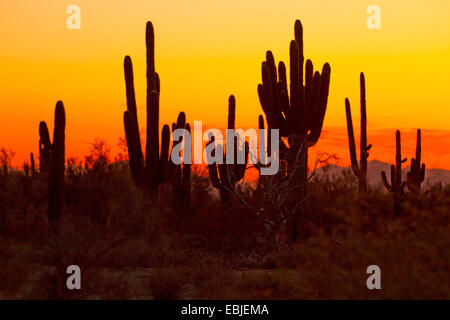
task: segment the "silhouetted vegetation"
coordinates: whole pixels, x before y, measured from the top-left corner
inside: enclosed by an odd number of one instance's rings
[[[373,145],[367,145],[367,120],[366,105],[365,82],[365,78],[363,72],[360,75],[360,118],[361,116],[360,125],[360,129],[361,133],[360,138],[360,164],[358,165],[353,127],[350,103],[348,99],[345,100],[346,115],[347,121],[347,126],[349,145],[351,164],[354,174],[358,177],[360,194],[365,194],[367,191],[367,161],[369,154],[368,152]]]
[[[272,176],[260,176],[257,182],[245,180],[249,149],[245,141],[245,164],[212,164],[208,166],[172,163],[173,143],[170,147],[170,126],[164,125],[159,138],[159,104],[160,82],[154,66],[154,30],[149,21],[146,31],[147,57],[147,129],[144,159],[137,116],[131,60],[127,55],[124,62],[127,103],[124,122],[129,161],[123,154],[112,161],[108,144],[99,138],[94,141],[90,153],[84,159],[70,158],[65,161],[65,112],[62,102],[56,104],[53,143],[44,121],[39,124],[39,167],[37,171],[32,153],[22,171],[11,167],[14,151],[0,148],[0,298],[43,299],[128,299],[135,298],[172,299],[235,299],[450,298],[449,275],[450,247],[450,187],[434,186],[422,188],[426,166],[421,164],[421,133],[418,129],[416,154],[405,182],[401,177],[402,162],[400,132],[396,132],[396,163],[391,168],[391,184],[383,171],[382,178],[386,188],[393,194],[394,206],[390,194],[367,184],[367,128],[364,75],[361,73],[361,158],[358,166],[350,105],[346,99],[347,121],[352,168],[336,176],[315,175],[317,164],[325,164],[335,156],[318,157],[313,168],[308,168],[308,149],[319,141],[326,112],[331,68],[326,63],[321,72],[315,72],[311,61],[307,60],[304,68],[302,26],[298,19],[295,23],[295,38],[290,45],[290,88],[288,93],[285,64],[280,62],[277,70],[272,52],[268,51],[262,66],[262,82],[257,89],[269,129],[280,129],[279,173]],[[366,267],[373,264],[379,265],[383,271],[383,290],[366,290]],[[82,290],[66,290],[66,267],[74,264],[80,266],[82,273]],[[180,112],[176,123],[172,123],[172,133],[179,129],[191,130],[184,112]],[[235,129],[235,97],[229,96],[228,129]],[[258,127],[264,129],[264,116],[258,116]],[[364,193],[364,214],[361,214],[361,193]],[[238,143],[236,139],[233,152],[236,160]]]

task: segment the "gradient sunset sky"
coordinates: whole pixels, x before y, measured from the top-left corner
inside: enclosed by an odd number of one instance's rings
[[[116,153],[118,139],[124,136],[122,116],[126,106],[123,61],[125,55],[130,55],[134,63],[135,82],[141,128],[145,128],[145,22],[150,19],[154,24],[156,36],[156,68],[161,77],[160,124],[173,122],[180,110],[185,111],[189,122],[202,119],[205,126],[221,128],[226,125],[228,95],[235,94],[237,102],[237,127],[257,127],[257,116],[262,113],[255,87],[261,80],[260,66],[269,48],[278,60],[288,63],[289,43],[293,37],[294,19],[300,19],[304,27],[305,57],[312,60],[316,69],[329,62],[332,70],[329,101],[322,139],[312,152],[336,153],[342,166],[348,164],[348,147],[345,119],[344,98],[349,97],[352,107],[357,139],[359,135],[359,74],[362,70],[366,76],[369,143],[373,144],[370,159],[394,162],[395,129],[402,129],[403,155],[410,159],[414,152],[416,128],[423,129],[423,160],[429,167],[450,169],[450,93],[448,79],[450,72],[450,1],[446,0],[340,0],[302,1],[230,0],[154,1],[58,0],[1,0],[0,5],[1,68],[0,89],[2,115],[0,119],[0,145],[15,151],[14,165],[19,167],[31,152],[38,154],[38,124],[44,119],[53,131],[53,111],[57,100],[63,100],[67,115],[67,156],[85,156],[96,137],[106,139]],[[81,7],[81,30],[68,30],[66,9],[71,3]],[[373,4],[381,7],[381,30],[368,30],[366,8]]]

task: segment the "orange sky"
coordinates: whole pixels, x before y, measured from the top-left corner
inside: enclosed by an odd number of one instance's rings
[[[257,117],[261,112],[256,91],[260,78],[260,65],[267,49],[273,50],[276,59],[288,62],[289,41],[293,38],[293,23],[298,17],[304,25],[305,56],[319,69],[328,60],[332,69],[329,101],[323,137],[313,152],[335,153],[342,159],[340,164],[347,164],[348,158],[344,105],[344,98],[348,96],[352,104],[354,121],[359,122],[359,71],[366,73],[369,141],[374,145],[370,158],[393,162],[394,130],[399,127],[403,131],[404,156],[410,158],[414,153],[415,128],[423,128],[423,157],[428,166],[450,169],[450,95],[447,78],[450,73],[450,23],[448,17],[450,2],[446,0],[380,0],[376,1],[354,0],[291,1],[241,0],[216,1],[206,0],[183,1],[29,0],[0,1],[1,72],[0,89],[2,116],[0,120],[0,145],[16,151],[14,165],[19,166],[31,151],[37,153],[39,120],[46,120],[52,130],[54,105],[59,98],[65,102],[67,116],[67,156],[86,154],[94,138],[102,137],[115,146],[123,133],[122,115],[125,108],[125,87],[123,77],[123,58],[127,53],[132,57],[135,71],[135,81],[140,119],[145,119],[145,21],[152,20],[156,34],[156,66],[161,78],[161,122],[173,122],[179,110],[185,110],[189,121],[202,120],[206,126],[223,127],[226,122],[228,94],[235,94],[237,101],[237,127],[257,126]],[[381,7],[381,30],[369,30],[366,26],[366,7],[375,3]],[[66,25],[66,9],[71,3],[81,7],[81,30],[67,30]]]

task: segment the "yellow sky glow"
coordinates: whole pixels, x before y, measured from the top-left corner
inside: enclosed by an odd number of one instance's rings
[[[123,57],[131,55],[134,66],[136,91],[141,127],[145,127],[145,44],[144,37],[146,20],[151,20],[155,26],[156,40],[156,67],[161,77],[161,124],[174,121],[178,112],[184,110],[189,121],[201,120],[208,126],[224,127],[226,123],[228,95],[235,94],[237,102],[237,127],[257,126],[257,115],[262,112],[255,89],[260,80],[260,65],[268,49],[272,50],[277,60],[288,62],[289,41],[293,38],[294,19],[301,19],[304,27],[305,56],[313,61],[315,68],[321,68],[324,62],[329,62],[332,70],[329,100],[324,130],[345,136],[344,98],[349,97],[354,110],[353,121],[359,121],[359,72],[364,71],[366,76],[370,140],[371,130],[384,130],[424,128],[424,140],[427,130],[449,130],[450,108],[450,95],[447,78],[450,73],[450,23],[448,17],[450,2],[446,0],[380,0],[376,1],[354,0],[291,1],[241,0],[216,1],[206,0],[180,1],[32,0],[0,1],[1,72],[0,89],[2,115],[0,119],[0,145],[16,151],[16,166],[28,157],[29,152],[37,153],[39,120],[46,120],[52,129],[54,104],[60,99],[64,101],[67,114],[67,155],[85,155],[95,137],[105,138],[113,146],[123,134],[122,114],[125,109],[125,86],[123,76]],[[81,30],[67,30],[66,25],[66,7],[76,3],[81,9]],[[369,30],[366,26],[366,9],[371,3],[381,7],[381,30]],[[439,155],[434,143],[429,143],[429,161],[434,166],[450,169],[450,160]],[[389,141],[373,141],[375,157],[389,161],[395,157],[380,146],[393,144]],[[347,151],[343,149],[338,156],[348,158]],[[423,141],[426,159],[427,141]]]

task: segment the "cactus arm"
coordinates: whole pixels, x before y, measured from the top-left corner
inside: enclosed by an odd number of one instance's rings
[[[136,153],[136,160],[139,164],[135,165],[139,167],[141,171],[143,167],[143,156],[141,143],[140,138],[139,126],[138,122],[135,96],[134,81],[132,62],[130,57],[126,56],[124,60],[124,70],[126,89],[127,111],[131,112],[130,113],[131,119],[131,124],[129,128],[130,139],[134,139],[133,145],[135,145],[136,150],[132,151]]]
[[[316,117],[312,123],[311,131],[308,137],[308,146],[312,146],[312,145],[316,144],[320,137],[326,112],[327,105],[329,92],[330,76],[331,70],[329,64],[325,63],[322,70],[322,74],[320,76],[321,83],[320,86],[320,90],[319,103],[317,107],[318,108],[318,112]]]
[[[39,133],[41,141],[44,147],[51,149],[51,143],[48,128],[46,122],[42,121],[41,120],[39,127]]]
[[[51,156],[50,154],[52,146],[47,125],[44,121],[41,121],[39,125],[40,147],[40,169],[42,172],[47,171],[50,165],[50,161]]]
[[[222,184],[219,177],[218,172],[218,165],[214,162],[215,163],[208,164],[208,171],[210,179],[211,182],[214,187],[218,189],[222,187]],[[215,137],[211,135],[210,141],[206,144],[208,145],[213,144],[214,148],[211,153],[211,156],[214,157],[215,155]]]
[[[271,51],[267,51],[266,54],[266,63],[270,73],[270,78],[271,88],[273,92],[273,96],[276,102],[277,98],[278,92],[276,84],[277,84],[277,71],[275,63],[274,57]]]
[[[365,80],[364,73],[361,72],[360,77],[360,102],[361,112],[360,110],[361,116],[361,126],[360,149],[360,165],[362,173],[366,177],[367,175],[367,164],[368,150],[372,147],[367,145],[367,122],[366,103],[366,99]]]
[[[235,129],[235,112],[236,104],[235,97],[232,95],[229,96],[228,109],[228,124],[227,128],[230,129]]]
[[[402,179],[402,163],[406,161],[406,158],[402,160],[401,151],[401,137],[400,132],[398,129],[396,132],[396,158],[395,173],[395,177],[396,185],[400,186]]]
[[[267,114],[266,111],[267,109],[264,98],[264,88],[262,84],[258,84],[257,89],[258,97],[262,108],[264,113]],[[264,64],[263,62],[262,69],[262,73],[263,75],[265,71],[264,68]]]
[[[126,139],[129,158],[129,163],[132,176],[134,183],[139,187],[142,183],[142,177],[144,165],[142,155],[142,151],[137,144],[135,132],[135,128],[134,124],[133,117],[130,111],[124,111],[124,121],[125,135]],[[139,135],[138,136],[138,140],[140,140]]]
[[[352,121],[351,108],[349,100],[346,97],[345,102],[346,115],[347,123],[347,127],[349,146],[352,169],[355,175],[358,176],[360,175],[360,172],[356,154],[356,148],[354,134],[353,125]]]
[[[416,153],[415,158],[411,158],[411,166],[410,171],[407,175],[407,184],[408,188],[411,192],[416,194],[420,193],[420,189],[421,185],[425,178],[425,164],[421,164],[421,131],[419,128],[417,131],[416,149]]]
[[[149,99],[152,91],[156,88],[155,65],[155,44],[154,29],[152,24],[149,20],[146,25],[146,48],[147,76],[147,99]]]
[[[221,182],[218,175],[217,166],[214,162],[213,164],[208,165],[208,169],[210,180],[212,184],[216,189],[220,189],[222,186]]]
[[[283,86],[282,87],[282,91],[286,91],[287,93],[287,83],[286,72],[286,68],[284,62],[280,61],[278,65],[279,82],[281,82]]]
[[[418,166],[418,168],[420,168],[421,156],[421,131],[419,128],[417,131],[416,149],[416,159]]]
[[[132,114],[132,119],[136,124],[138,123],[137,118],[137,112],[135,96],[134,81],[132,62],[130,57],[126,56],[124,60],[124,74],[125,78],[126,90],[127,110]],[[137,126],[137,131],[139,134],[139,129]]]
[[[305,99],[306,119],[306,123],[308,124],[312,123],[318,114],[318,108],[314,108],[314,105],[312,100],[313,96],[313,84],[314,80],[313,79],[315,75],[314,73],[312,61],[308,59],[305,64]]]
[[[392,186],[389,183],[387,179],[386,174],[383,170],[381,174],[381,175],[383,183],[385,187],[389,192],[393,192]]]
[[[301,69],[299,65],[299,50],[297,42],[294,39],[290,44],[290,104],[292,109],[291,111],[293,115],[291,118],[291,128],[298,128],[299,124],[303,124],[303,120],[302,118],[304,115],[301,104],[301,88],[300,75]]]
[[[296,20],[294,26],[294,34],[295,42],[297,43],[298,51],[298,63],[300,67],[299,70],[299,75],[298,80],[299,78],[299,83],[302,84],[303,82],[303,72],[304,56],[303,51],[304,53],[303,38],[303,28],[301,23],[300,20]]]
[[[266,115],[267,120],[269,124],[269,127],[275,128],[279,128],[278,116],[276,113],[276,108],[274,104],[273,89],[272,91],[271,77],[269,68],[265,62],[263,62],[262,67],[262,81],[263,83],[260,90],[262,89],[262,97],[263,105],[262,103],[263,110]]]
[[[159,74],[155,72],[155,89],[157,92],[159,96],[160,94],[160,79]]]

